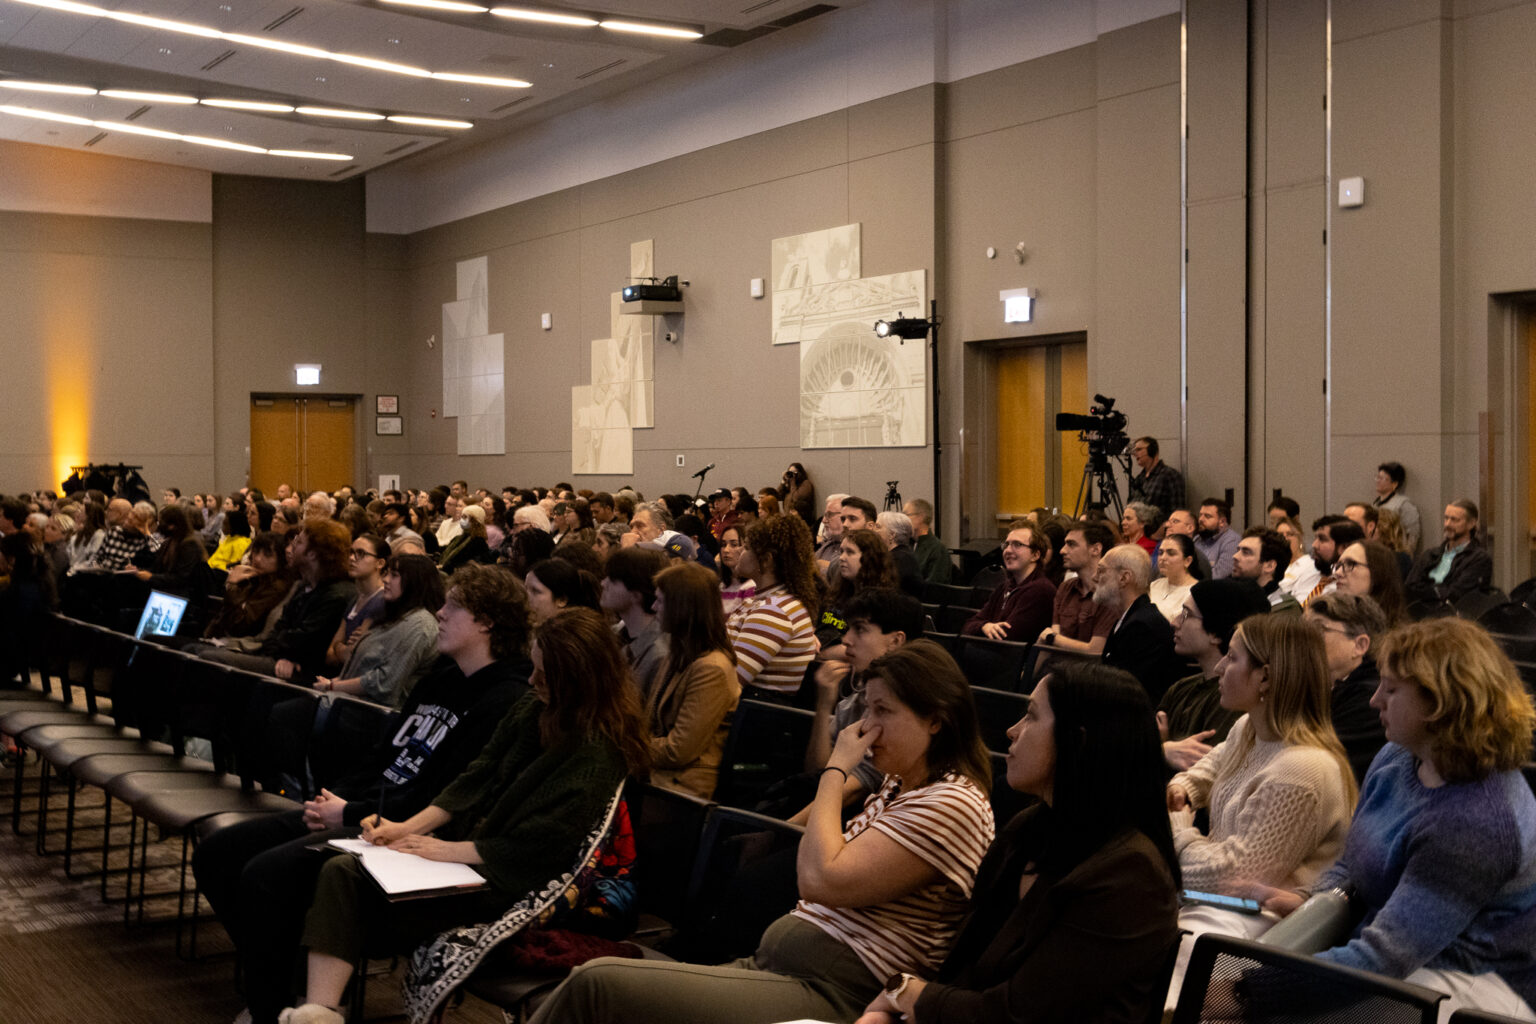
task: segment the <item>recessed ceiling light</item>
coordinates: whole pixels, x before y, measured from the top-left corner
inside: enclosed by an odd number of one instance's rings
[[[281,113],[293,113],[295,108],[290,105],[266,102],[220,99],[202,99],[200,104],[213,107],[251,111]]]
[[[434,73],[426,69],[356,55],[336,53],[330,55],[330,59],[352,65],[416,77],[431,78]]]
[[[29,91],[34,91],[75,95],[96,95],[97,90],[87,87],[40,82],[8,80],[0,82],[0,87],[12,88]]]
[[[254,153],[263,154],[267,152],[264,148],[226,140],[202,136],[190,135],[183,135],[182,140],[196,144],[217,148],[221,148]]]
[[[92,123],[97,127],[110,132],[118,132],[174,140],[179,140],[183,137],[178,133],[145,127],[134,124],[104,121],[96,121]]]
[[[531,83],[520,79],[516,79],[460,73],[434,72],[431,77],[439,80],[473,84],[489,85],[513,88],[531,88]]]
[[[284,157],[323,160],[348,161],[354,159],[351,155],[332,153],[316,152],[296,150],[268,150],[268,155]]]
[[[147,103],[193,105],[199,102],[196,97],[183,95],[132,90],[105,89],[100,91],[99,95],[109,98],[128,100]]]
[[[455,120],[404,115],[392,115],[386,119],[391,122],[421,126],[457,129],[468,129],[473,127],[473,123]]]
[[[219,30],[190,23],[119,11],[108,11],[104,15],[113,20],[207,38],[217,38],[222,34]]]
[[[629,33],[653,35],[673,38],[690,39],[702,38],[702,33],[697,31],[672,27],[654,25],[618,20],[605,20],[600,23],[601,28]]]
[[[409,6],[448,11],[467,13],[485,13],[488,9],[480,5],[452,0],[382,0],[382,2],[402,6]]]
[[[367,121],[377,121],[385,119],[385,115],[372,112],[305,106],[297,107],[296,112],[302,115],[320,117],[328,117]]]
[[[496,7],[489,12],[500,17],[536,22],[581,27],[594,27],[600,24],[598,20],[588,17],[514,7]]]

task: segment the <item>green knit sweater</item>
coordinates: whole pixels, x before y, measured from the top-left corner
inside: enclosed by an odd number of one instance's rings
[[[539,718],[545,705],[531,692],[510,709],[483,751],[432,803],[454,816],[438,833],[445,839],[472,841],[484,863],[479,869],[499,890],[520,896],[571,869],[585,839],[628,772],[622,755],[610,742],[568,738],[545,750],[539,736]]]

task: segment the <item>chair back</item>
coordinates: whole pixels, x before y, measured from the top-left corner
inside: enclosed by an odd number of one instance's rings
[[[1196,939],[1173,1017],[1173,1024],[1192,1024],[1209,1021],[1284,1021],[1288,1024],[1435,1024],[1442,995],[1429,989],[1246,940],[1206,933]]]
[[[814,716],[810,710],[743,698],[733,713],[730,729],[723,751],[715,798],[718,803],[734,807],[756,806],[770,786],[802,771]]]
[[[697,796],[632,780],[626,786],[625,800],[628,804],[636,848],[635,878],[639,913],[653,915],[675,926],[682,921],[694,867],[708,814],[717,805]]]
[[[1023,694],[977,686],[972,686],[971,690],[980,729],[988,750],[996,752],[1006,752],[1010,743],[1006,731],[1023,716],[1028,707],[1030,697]]]
[[[331,786],[357,769],[360,764],[369,763],[395,728],[400,716],[391,708],[350,695],[336,694],[329,702],[317,705],[308,753],[309,770],[315,789]]]
[[[1486,609],[1476,619],[1477,623],[1486,629],[1497,633],[1528,637],[1536,636],[1536,612],[1526,605],[1509,602],[1503,602]]]
[[[927,604],[972,606],[973,596],[973,586],[959,586],[928,581],[923,584],[922,601]],[[973,607],[981,607],[978,603]]]
[[[732,883],[756,865],[765,864],[776,858],[793,857],[804,831],[801,827],[755,812],[723,806],[710,809],[705,821],[686,896],[686,920],[690,929],[705,928],[710,917],[732,917],[737,909],[729,895],[742,893],[742,888]],[[793,910],[794,898],[788,898],[785,906],[773,908],[774,916]],[[722,950],[727,957],[736,951]]]
[[[967,604],[946,604],[941,607],[938,614],[934,616],[935,625],[938,631],[958,634],[969,620],[974,617],[976,610]]]
[[[1528,1024],[1528,1018],[1518,1018],[1487,1011],[1469,1008],[1463,1008],[1455,1010],[1448,1019],[1447,1024]]]
[[[959,637],[955,647],[954,657],[962,672],[971,685],[1013,692],[1021,690],[1021,681],[1030,650],[1030,643],[990,639],[985,637],[964,635]]]

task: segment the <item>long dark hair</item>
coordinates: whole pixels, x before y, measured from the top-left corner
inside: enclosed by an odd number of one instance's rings
[[[681,563],[658,572],[654,578],[655,589],[664,598],[660,627],[669,639],[668,655],[659,678],[664,680],[684,669],[712,650],[722,651],[735,663],[735,654],[727,632],[717,579],[714,573],[697,563]]]
[[[893,560],[884,539],[874,529],[862,529],[844,534],[842,540],[855,546],[860,552],[860,565],[855,577],[850,581],[839,574],[832,586],[829,601],[838,609],[857,592],[874,587],[895,587],[898,582]]]
[[[1073,662],[1053,670],[1044,683],[1054,720],[1055,765],[1050,812],[1051,833],[1038,859],[1042,869],[1060,878],[1127,828],[1141,831],[1157,847],[1178,886],[1180,873],[1167,812],[1164,785],[1166,771],[1153,710],[1143,687],[1128,672],[1094,663]]]
[[[166,539],[157,557],[161,568],[168,571],[172,569],[176,562],[176,553],[181,544],[189,540],[200,545],[202,543],[194,536],[194,529],[188,511],[180,505],[171,505],[159,510],[158,530]]]
[[[576,566],[563,558],[556,557],[548,559],[533,566],[528,573],[549,589],[555,600],[565,599],[565,608],[585,608],[595,610],[599,608],[599,582],[593,574]]]
[[[1365,551],[1367,568],[1371,575],[1370,597],[1374,598],[1386,616],[1388,627],[1395,627],[1407,619],[1406,601],[1401,572],[1396,555],[1386,545],[1374,540],[1359,541]]]
[[[649,764],[649,731],[642,717],[637,688],[617,638],[599,612],[586,608],[568,609],[540,624],[535,633],[549,700],[540,722],[542,738],[547,748],[567,739],[604,739],[612,743],[622,754],[632,774],[644,772]]]
[[[968,778],[985,793],[991,787],[991,759],[981,735],[971,688],[955,661],[940,645],[931,640],[919,639],[905,644],[875,659],[870,665],[865,679],[882,679],[895,698],[921,718],[935,717],[941,726],[932,736],[926,758],[930,776],[920,784],[935,781],[948,771]]]
[[[423,555],[408,554],[390,557],[386,563],[390,572],[401,579],[401,594],[398,599],[386,602],[379,625],[383,626],[396,621],[417,608],[424,608],[434,615],[445,603],[445,587],[442,575],[430,559]]]

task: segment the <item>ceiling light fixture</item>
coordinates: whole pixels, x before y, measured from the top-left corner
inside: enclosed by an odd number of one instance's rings
[[[296,107],[296,113],[307,116],[338,118],[365,121],[379,121],[384,120],[386,115],[373,112],[306,106]]]
[[[114,11],[69,0],[11,0],[15,2],[58,11],[111,19],[179,33],[224,40],[229,42],[287,53],[338,62],[384,72],[421,78],[434,77],[434,71],[363,56],[329,51],[315,47],[237,33],[224,32],[207,26]],[[470,83],[506,87],[527,87],[528,83],[510,79],[496,79],[483,76],[471,76]],[[161,53],[171,52],[163,47]]]
[[[464,13],[486,13],[488,8],[476,4],[461,2],[457,0],[382,0],[382,2],[394,5],[415,7]]]
[[[420,126],[456,129],[467,129],[475,127],[472,122],[446,119],[403,115],[391,115],[386,119],[391,122]]]
[[[280,113],[293,113],[296,109],[291,105],[259,101],[220,99],[203,99],[199,102],[204,106],[249,111]]]
[[[598,24],[605,29],[629,33],[651,35],[692,40],[702,38],[703,33],[694,30],[617,20],[603,20]]]
[[[220,139],[202,136],[190,135],[182,135],[180,139],[190,143],[212,147],[260,154],[264,154],[268,151],[261,147]]]
[[[438,80],[475,84],[490,85],[514,88],[530,88],[532,84],[524,80],[468,74],[440,72],[433,72],[432,77]]]
[[[103,89],[99,93],[102,97],[148,103],[188,105],[196,105],[199,101],[196,97],[183,95],[132,90]]]
[[[267,150],[268,155],[284,157],[339,161],[348,161],[354,158],[346,154],[329,153],[295,150]]]
[[[85,96],[96,95],[98,90],[88,87],[29,81],[6,80],[0,82],[0,87],[12,88],[22,90]]]
[[[497,7],[490,10],[491,14],[505,18],[578,27],[597,27],[600,23],[597,19],[581,16],[549,12],[516,7]]]
[[[8,105],[0,105],[0,113],[5,113],[37,119],[91,127],[93,123],[90,119],[28,108]]]
[[[119,132],[180,141],[182,137],[179,133],[144,127],[134,124],[104,121],[93,121],[94,126],[110,132]]]

